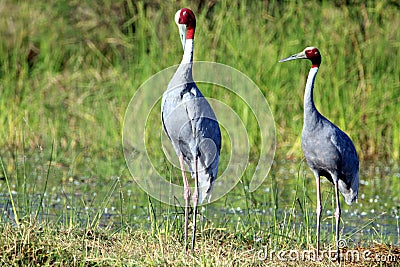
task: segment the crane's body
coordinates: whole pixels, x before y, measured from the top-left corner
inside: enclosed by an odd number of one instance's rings
[[[215,115],[210,105],[206,99],[202,94],[190,76],[186,77],[181,73],[186,73],[187,69],[191,69],[192,65],[189,63],[181,63],[162,98],[162,118],[164,129],[166,133],[171,141],[175,151],[178,156],[182,154],[184,160],[188,166],[193,177],[195,177],[194,168],[194,159],[198,157],[198,167],[199,203],[203,203],[204,200],[209,200],[214,182],[218,172],[219,154],[221,146],[221,135],[219,125]]]
[[[306,160],[312,171],[317,173],[321,176],[325,176],[328,180],[334,184],[334,178],[337,177],[339,190],[342,194],[346,203],[350,205],[357,198],[358,188],[358,174],[359,164],[357,152],[350,138],[344,132],[322,115],[319,112],[315,107],[313,99],[313,85],[307,83],[304,99],[304,121],[302,135],[302,147]],[[308,81],[313,82],[318,71],[318,67],[314,67],[310,69]]]
[[[215,180],[217,176],[221,145],[221,135],[220,128],[213,110],[207,100],[202,94],[193,80],[192,74],[194,42],[195,18],[193,12],[189,9],[184,8],[178,11],[175,16],[175,20],[179,28],[182,43],[184,50],[182,61],[163,95],[162,102],[162,121],[164,129],[173,146],[176,153],[179,158],[182,172],[184,187],[185,211],[185,248],[187,252],[189,198],[191,194],[188,181],[186,175],[184,163],[188,165],[190,171],[195,181],[193,197],[193,222],[192,249],[194,249],[195,239],[196,223],[197,205],[206,199],[210,200],[211,194]]]
[[[339,260],[339,248],[338,244],[339,236],[339,226],[341,213],[339,197],[339,191],[343,195],[346,203],[350,205],[357,200],[359,183],[359,162],[356,150],[350,138],[341,130],[326,118],[319,113],[314,104],[313,97],[314,82],[321,62],[321,57],[317,48],[312,47],[308,47],[301,52],[280,61],[281,62],[298,59],[308,59],[312,61],[312,66],[309,72],[305,89],[304,100],[304,121],[302,135],[302,148],[307,162],[315,177],[317,186],[317,256],[319,253],[320,223],[322,208],[320,190],[320,176],[324,176],[335,186],[336,209],[335,213],[336,225],[336,237],[337,255]]]

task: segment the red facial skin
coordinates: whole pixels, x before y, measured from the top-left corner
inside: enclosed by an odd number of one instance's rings
[[[307,57],[312,63],[312,67],[319,67],[321,63],[321,55],[318,49],[317,48],[313,48],[313,49],[306,50],[305,53]]]
[[[187,8],[182,8],[180,14],[180,16],[178,22],[180,24],[185,24],[187,28],[186,37],[186,39],[194,39],[194,36],[196,24],[196,19],[194,14],[193,11]]]

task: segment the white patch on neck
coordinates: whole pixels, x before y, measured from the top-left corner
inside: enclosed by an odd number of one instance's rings
[[[193,61],[193,56],[194,44],[194,40],[192,39],[186,39],[185,48],[184,47],[184,52],[181,64],[185,64],[190,63]]]

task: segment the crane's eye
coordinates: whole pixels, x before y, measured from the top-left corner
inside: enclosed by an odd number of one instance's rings
[[[185,24],[187,21],[187,11],[183,11],[181,14],[180,18],[179,19],[181,24]]]
[[[319,55],[319,51],[316,49],[311,49],[313,50],[309,50],[305,51],[305,52],[307,56],[307,58],[311,58],[315,57]]]

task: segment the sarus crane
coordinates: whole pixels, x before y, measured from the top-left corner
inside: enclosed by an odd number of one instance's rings
[[[307,47],[301,52],[281,60],[278,62],[282,62],[299,59],[306,59],[310,60],[312,65],[307,78],[304,97],[304,121],[302,133],[302,147],[306,160],[316,179],[317,195],[317,206],[316,210],[317,220],[317,255],[319,258],[320,240],[320,223],[322,210],[320,188],[320,176],[324,176],[334,185],[336,204],[336,209],[334,214],[336,223],[336,247],[337,259],[340,260],[339,251],[339,227],[341,212],[339,197],[339,191],[343,196],[346,203],[350,205],[357,200],[359,184],[359,159],[354,145],[350,138],[341,130],[326,118],[316,109],[313,98],[313,92],[315,79],[321,63],[321,55],[318,49],[314,47]]]
[[[189,8],[182,8],[175,13],[175,21],[178,27],[184,52],[182,60],[179,66],[162,97],[162,123],[165,132],[171,142],[178,157],[183,178],[185,207],[185,251],[188,252],[188,230],[189,202],[191,192],[185,169],[185,163],[187,164],[192,176],[195,179],[194,190],[192,197],[193,203],[193,225],[191,251],[194,251],[195,241],[196,227],[197,205],[202,203],[205,199],[210,200],[213,187],[217,176],[221,145],[221,134],[219,125],[213,110],[209,103],[200,91],[193,79],[192,75],[194,44],[194,38],[196,26],[196,21],[194,13]]]

